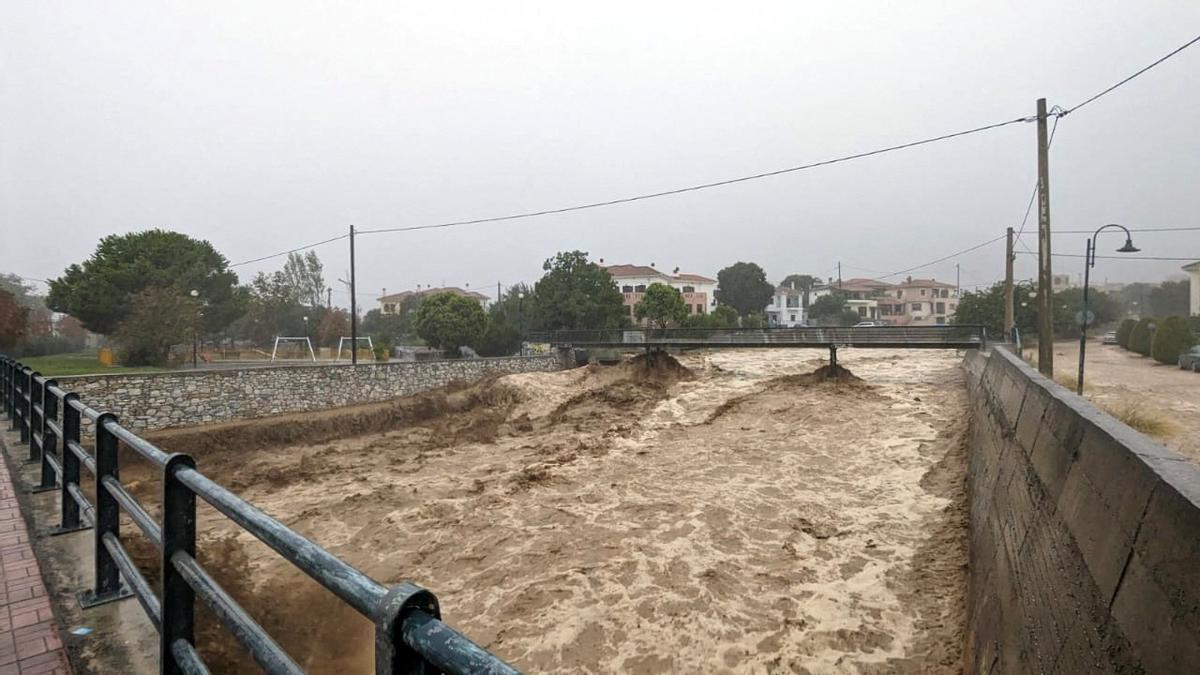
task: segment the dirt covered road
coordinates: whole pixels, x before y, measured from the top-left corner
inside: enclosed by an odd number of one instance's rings
[[[316,442],[299,444],[295,417],[159,434],[160,446],[195,454],[202,471],[383,582],[414,581],[438,593],[446,620],[527,672],[960,672],[966,556],[964,458],[967,413],[959,359],[953,352],[845,351],[843,363],[862,380],[818,383],[806,375],[822,364],[814,350],[690,352],[674,362],[584,368],[566,372],[515,375],[356,409],[331,411],[303,428]],[[259,544],[210,512],[202,514],[201,558],[298,661],[312,672],[370,672],[372,655],[371,626]],[[199,636],[216,672],[253,671],[209,625]],[[126,474],[147,497],[156,489],[149,475]]]

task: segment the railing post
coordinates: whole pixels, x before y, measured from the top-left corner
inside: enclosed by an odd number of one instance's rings
[[[438,619],[441,619],[439,603],[433,593],[412,583],[404,582],[389,590],[379,603],[374,618],[376,628],[375,643],[375,675],[431,675],[437,671],[403,641],[402,624],[408,613],[418,610]]]
[[[192,588],[176,569],[172,561],[177,552],[195,558],[196,520],[196,495],[176,478],[176,473],[183,468],[195,469],[195,462],[189,455],[176,453],[168,457],[163,472],[161,583],[160,593],[162,612],[160,639],[160,674],[175,675],[183,673],[172,654],[172,646],[181,639],[194,646],[194,614],[195,594]]]
[[[59,439],[48,423],[52,421],[57,421],[57,397],[49,390],[58,384],[54,379],[47,379],[40,385],[43,412],[40,418],[41,435],[42,441],[40,446],[41,478],[39,485],[31,491],[38,492],[53,490],[57,487],[57,476],[50,462],[50,457],[56,453]]]
[[[36,409],[41,406],[42,401],[41,386],[38,381],[40,373],[36,371],[31,373],[29,381],[30,385],[29,395],[29,421],[28,428],[29,454],[26,463],[35,463],[39,461],[41,456],[41,449],[37,437],[42,429],[42,414]]]
[[[29,442],[30,438],[29,420],[30,410],[30,401],[26,398],[30,391],[30,384],[32,380],[32,369],[25,367],[22,370],[20,380],[20,394],[19,404],[21,412],[20,431],[19,442],[24,443]]]
[[[80,487],[80,459],[69,447],[70,443],[80,444],[81,434],[81,413],[72,405],[72,401],[78,400],[78,394],[68,392],[63,400],[62,427],[63,431],[61,461],[62,468],[60,502],[60,526],[50,529],[49,534],[54,535],[82,530],[90,527],[81,523],[79,506],[70,491],[70,486]]]
[[[79,594],[80,607],[86,608],[128,597],[132,593],[121,585],[119,569],[104,543],[104,537],[110,533],[119,540],[120,531],[119,504],[102,482],[109,476],[119,480],[118,461],[118,439],[107,427],[107,423],[116,423],[118,419],[113,413],[103,413],[96,420],[95,458],[96,462],[94,544],[94,587]]]

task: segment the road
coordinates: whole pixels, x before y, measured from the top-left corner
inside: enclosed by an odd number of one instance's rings
[[[1111,410],[1130,405],[1140,406],[1142,410],[1169,418],[1173,427],[1167,435],[1155,439],[1195,461],[1200,461],[1200,374],[1184,371],[1125,350],[1115,345],[1102,345],[1092,341],[1088,346],[1085,371],[1085,396],[1101,407]],[[1078,369],[1078,342],[1057,342],[1055,346],[1055,368],[1059,377],[1069,373],[1073,378]]]

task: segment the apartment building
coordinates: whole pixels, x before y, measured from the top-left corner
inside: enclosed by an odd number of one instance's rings
[[[848,308],[857,313],[863,320],[889,320],[895,316],[899,316],[898,312],[893,310],[892,295],[896,285],[881,281],[867,278],[853,278],[838,282],[830,279],[828,283],[814,288],[813,298],[838,293],[845,297]]]
[[[378,300],[382,314],[387,315],[396,314],[400,312],[405,304],[424,297],[441,293],[449,293],[476,300],[486,309],[490,300],[488,296],[474,291],[466,290],[456,287],[443,287],[437,288],[431,287],[421,288],[388,295],[385,288]]]
[[[613,278],[623,295],[625,311],[630,318],[634,319],[634,307],[643,297],[647,287],[655,283],[665,284],[680,291],[689,314],[708,314],[715,305],[716,280],[697,274],[679,272],[678,268],[669,273],[658,270],[653,264],[649,266],[626,264],[602,265]]]
[[[915,279],[908,277],[905,282],[897,285],[893,293],[892,310],[896,309],[898,304],[903,314],[899,316],[893,315],[889,320],[898,325],[940,325],[948,323],[953,317],[957,309],[959,293],[954,285],[931,279]]]
[[[775,290],[772,302],[765,310],[769,325],[773,327],[794,327],[807,325],[807,309],[804,305],[803,298],[803,291],[791,287],[779,286]],[[810,303],[813,296],[810,291]]]

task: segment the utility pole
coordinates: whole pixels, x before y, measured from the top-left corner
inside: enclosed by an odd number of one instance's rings
[[[1004,299],[1004,330],[1006,340],[1013,341],[1013,330],[1015,325],[1014,308],[1014,249],[1014,234],[1013,227],[1007,228],[1006,247],[1005,274]]]
[[[1053,379],[1053,304],[1052,291],[1053,283],[1051,259],[1049,170],[1046,99],[1040,97],[1037,101],[1038,181],[1039,222],[1038,253],[1039,264],[1038,301],[1039,326],[1038,337],[1038,369],[1044,375]]]
[[[842,277],[841,262],[839,261],[837,266],[838,276],[838,289],[840,293],[842,290]]]
[[[332,288],[328,286],[326,290],[327,294],[327,307],[332,309]]]
[[[956,296],[961,296],[961,275],[960,264],[956,262]]]
[[[498,305],[501,301],[501,283],[499,280],[497,283],[497,292],[496,301]]]
[[[355,273],[355,227],[350,225],[349,232],[350,264],[350,302],[351,324],[352,352],[352,365],[357,365],[357,313],[355,284],[356,280]]]

